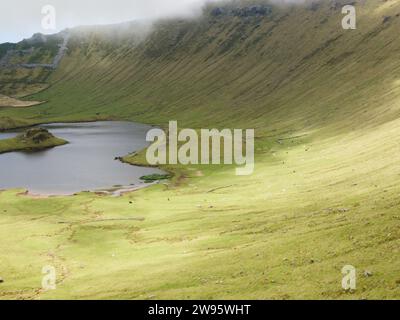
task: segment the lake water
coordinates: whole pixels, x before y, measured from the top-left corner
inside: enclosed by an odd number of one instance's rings
[[[34,153],[16,152],[0,154],[0,189],[23,188],[28,190],[32,194],[55,195],[67,195],[82,191],[88,191],[105,190],[117,186],[122,186],[132,188],[146,185],[140,180],[141,176],[157,173],[164,173],[158,169],[133,166],[122,163],[114,158],[145,148],[149,144],[145,141],[146,133],[151,127],[145,125],[129,122],[95,122],[91,123],[57,124],[43,125],[39,126],[47,129],[56,136],[67,140],[70,144]],[[0,139],[12,138],[17,133],[0,133]]]

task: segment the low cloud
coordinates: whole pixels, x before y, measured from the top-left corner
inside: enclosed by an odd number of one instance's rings
[[[54,33],[63,29],[77,26],[88,25],[110,24],[136,20],[153,20],[164,17],[177,16],[194,16],[200,13],[205,3],[216,2],[228,2],[223,0],[145,0],[115,0],[111,1],[107,0],[33,0],[0,0],[0,43],[9,41],[14,42],[27,38],[36,32],[49,33]],[[56,10],[56,30],[42,30],[41,23],[43,18],[42,9],[46,5],[52,5]],[[276,3],[286,3],[303,2],[303,0],[271,0]]]
[[[161,17],[176,16],[189,16],[199,13],[206,0],[115,0],[111,1],[107,0],[35,0],[0,0],[0,43],[9,41],[12,42],[19,41],[30,36],[34,33],[38,32],[47,33],[53,33],[71,27],[82,25],[112,24],[126,21],[148,19],[156,19]],[[56,11],[56,30],[48,31],[42,29],[41,24],[43,18],[42,9],[45,5],[51,5],[55,7]]]

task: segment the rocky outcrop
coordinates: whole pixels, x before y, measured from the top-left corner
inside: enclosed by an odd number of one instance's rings
[[[8,50],[6,54],[0,59],[0,67],[5,67],[13,65],[9,63],[10,59],[15,55],[29,55],[33,53],[34,49],[32,48],[25,50]]]
[[[330,3],[330,9],[333,10],[340,10],[343,6],[348,5],[353,5],[353,6],[357,4],[357,2],[356,1],[344,0],[331,0]],[[314,7],[320,3],[314,2],[316,3],[311,4],[312,7],[314,4]],[[363,3],[363,1],[360,2]]]
[[[54,138],[54,136],[47,130],[43,128],[33,128],[27,130],[17,137],[20,139],[32,142],[36,144],[43,142],[50,139]]]
[[[63,43],[59,45],[59,49],[51,64],[32,63],[20,64],[10,64],[10,60],[15,54],[22,55],[27,55],[32,54],[34,50],[33,47],[29,49],[25,50],[9,50],[0,60],[0,67],[7,68],[21,68],[32,69],[39,68],[52,69],[56,69],[69,48],[67,47],[70,35],[68,33],[64,33],[63,37],[64,37]],[[36,42],[40,41],[44,42],[43,37],[45,36],[40,37],[36,35],[33,37]],[[32,39],[28,41],[33,41]]]
[[[229,9],[229,8],[218,7],[211,10],[211,15],[215,17],[226,16],[248,17],[265,16],[272,14],[272,6],[266,5],[256,5],[254,6],[245,7]]]
[[[38,44],[42,44],[47,42],[47,39],[45,35],[41,33],[35,33],[31,38],[26,40],[26,42],[32,45]]]

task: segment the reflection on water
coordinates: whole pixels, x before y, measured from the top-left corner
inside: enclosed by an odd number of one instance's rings
[[[127,186],[133,185],[137,186],[143,183],[138,179],[144,175],[163,172],[156,169],[131,166],[115,160],[115,157],[122,156],[134,151],[141,150],[149,144],[145,141],[146,134],[150,127],[145,125],[128,122],[98,122],[94,123],[58,124],[41,125],[56,136],[68,140],[69,144],[55,148],[33,153],[13,152],[0,155],[0,189],[19,188],[24,188],[35,194],[71,194],[80,191],[106,189],[116,185]],[[16,135],[16,133],[0,133],[0,139],[9,138]]]

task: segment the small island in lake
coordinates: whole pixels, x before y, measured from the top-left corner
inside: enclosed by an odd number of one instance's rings
[[[63,145],[68,143],[67,141],[56,137],[47,130],[42,128],[30,128],[21,133],[15,137],[8,139],[0,140],[0,154],[3,153],[17,151],[27,151],[32,152]]]

